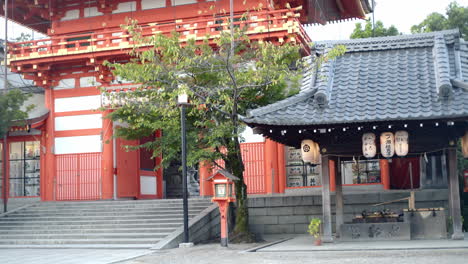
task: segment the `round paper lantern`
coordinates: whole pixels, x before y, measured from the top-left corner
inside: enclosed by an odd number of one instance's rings
[[[375,144],[376,138],[376,137],[374,133],[364,133],[362,137],[362,147],[363,155],[367,158],[372,158],[376,155],[377,151],[376,142]]]
[[[462,140],[462,150],[463,156],[464,158],[468,158],[468,132],[467,130],[464,136],[463,135],[461,142]]]
[[[380,135],[381,152],[382,156],[386,158],[391,158],[394,154],[394,137],[393,133],[389,132],[385,132]]]
[[[317,165],[321,163],[321,159],[320,148],[319,144],[317,142],[313,142],[315,143],[314,145],[314,149],[315,155],[314,153],[315,159],[312,163],[312,164],[316,164]]]
[[[316,143],[313,141],[308,139],[301,141],[301,150],[302,160],[307,163],[314,163],[316,160],[317,159],[316,154]]]
[[[408,154],[409,148],[409,140],[408,142],[409,135],[407,131],[397,131],[395,134],[395,153],[399,156],[405,156]]]

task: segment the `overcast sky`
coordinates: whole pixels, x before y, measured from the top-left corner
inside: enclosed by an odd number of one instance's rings
[[[374,11],[375,20],[381,20],[386,28],[391,25],[395,25],[399,31],[409,35],[411,26],[418,24],[424,20],[426,16],[433,12],[445,13],[446,7],[454,0],[375,0],[375,13]],[[343,22],[321,26],[313,26],[308,28],[308,32],[313,41],[326,40],[331,40],[348,39],[354,29],[356,22],[366,22],[362,20],[352,20],[354,21]],[[468,0],[457,0],[456,2],[462,6],[468,6]],[[370,4],[373,0],[368,0]]]

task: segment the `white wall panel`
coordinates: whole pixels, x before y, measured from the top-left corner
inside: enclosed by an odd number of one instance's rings
[[[101,143],[101,139],[100,135],[92,135],[90,136],[63,137],[55,138],[55,154],[73,154],[80,153],[101,152],[102,150]]]
[[[79,18],[79,14],[80,10],[78,9],[74,9],[72,10],[68,10],[65,14],[60,20],[63,21],[75,19],[77,19]]]
[[[66,89],[71,89],[75,88],[75,79],[73,78],[67,78],[69,79],[64,79],[60,80],[58,85],[55,87],[54,88],[55,90]]]
[[[193,4],[197,3],[197,0],[171,0],[172,5],[176,6],[179,5]]]
[[[92,110],[97,109],[101,107],[101,96],[99,95],[94,95],[92,96],[85,96],[77,97],[61,98],[55,99],[55,112],[81,111],[82,110]]]
[[[91,115],[79,115],[75,116],[55,117],[55,131],[77,130],[82,129],[87,129],[102,128],[102,114],[93,114]]]
[[[156,195],[157,193],[157,186],[156,177],[144,176],[140,176],[140,191],[142,195]]]
[[[166,6],[166,0],[142,0],[141,5],[143,10],[159,8],[162,8]]]
[[[103,15],[103,13],[98,11],[97,7],[87,7],[85,8],[84,9],[84,17],[90,17],[99,16]]]
[[[130,1],[132,2],[127,2],[119,3],[116,10],[112,11],[112,13],[120,13],[136,11],[136,1]]]

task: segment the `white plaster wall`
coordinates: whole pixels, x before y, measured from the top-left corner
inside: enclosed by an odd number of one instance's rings
[[[92,110],[97,109],[101,107],[101,96],[99,95],[94,95],[92,96],[85,96],[77,97],[61,98],[55,99],[55,112],[81,111],[82,110]]]
[[[79,115],[75,116],[55,117],[55,130],[58,131],[79,130],[80,129],[89,129],[102,128],[102,114],[93,114],[91,115]]]
[[[79,11],[80,13],[79,9],[72,9],[74,10],[70,10],[66,11],[65,15],[61,18],[61,21],[63,21],[77,19],[79,18]]]
[[[140,191],[142,195],[156,195],[157,193],[157,184],[156,177],[144,176],[140,176]]]
[[[112,13],[122,13],[127,12],[136,11],[136,1],[133,1],[129,2],[119,3],[116,10],[112,11]]]
[[[172,5],[176,5],[174,6],[180,5],[193,4],[197,3],[197,0],[171,0]]]
[[[74,78],[70,78],[68,79],[64,79],[60,80],[58,85],[55,88],[54,86],[54,90],[68,89],[72,89],[75,88],[75,80]]]
[[[97,7],[87,7],[85,8],[84,9],[84,17],[88,17],[99,16],[103,15],[103,13],[98,11]]]
[[[97,82],[95,76],[88,76],[84,77],[81,77],[80,80],[80,87],[88,87],[97,86],[101,84],[102,83]]]
[[[142,0],[141,5],[143,10],[159,8],[162,8],[166,6],[166,0]]]
[[[100,135],[92,135],[90,136],[63,137],[55,137],[55,154],[70,154],[83,153],[98,152],[102,152],[102,146],[101,139]]]

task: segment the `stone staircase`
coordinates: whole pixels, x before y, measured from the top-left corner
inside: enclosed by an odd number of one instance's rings
[[[149,248],[173,232],[183,224],[182,199],[170,199],[168,200],[141,200],[107,201],[55,202],[41,202],[6,215],[0,218],[0,247],[11,246],[18,246],[83,247],[88,246],[93,248],[106,247],[139,248]],[[189,218],[192,218],[211,205],[210,200],[201,198],[190,198],[189,203]]]

